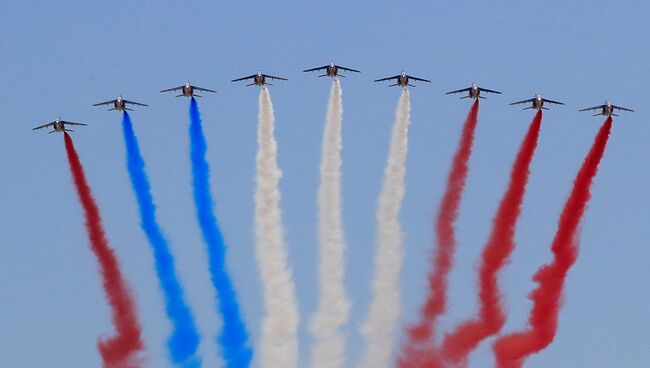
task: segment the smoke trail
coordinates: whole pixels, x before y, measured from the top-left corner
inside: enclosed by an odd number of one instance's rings
[[[111,308],[112,322],[117,334],[113,337],[102,339],[97,343],[105,368],[130,368],[139,366],[139,354],[144,348],[141,336],[141,330],[137,316],[135,304],[128,285],[124,279],[119,267],[118,261],[106,238],[98,208],[85,177],[84,170],[71,138],[68,134],[64,132],[65,146],[70,168],[77,193],[84,212],[86,229],[89,237],[91,248],[98,260],[103,283],[103,287]]]
[[[514,240],[516,224],[519,217],[529,175],[529,169],[537,145],[542,119],[542,114],[539,110],[533,120],[519,150],[512,168],[509,185],[502,198],[493,221],[493,227],[489,238],[483,250],[479,270],[479,315],[460,324],[450,333],[446,335],[442,345],[442,352],[444,359],[455,364],[465,363],[470,352],[476,348],[482,340],[499,332],[505,323],[506,317],[503,309],[501,292],[498,286],[498,276],[500,271],[507,262],[515,246]]]
[[[287,251],[284,239],[281,210],[279,205],[280,195],[278,183],[282,174],[277,164],[277,146],[274,136],[274,115],[270,94],[266,88],[262,88],[259,97],[259,113],[257,167],[255,202],[255,215],[256,251],[262,279],[266,312],[262,327],[260,363],[265,367],[278,368],[295,368],[298,364],[298,352],[297,329],[299,319],[294,290],[294,284],[287,260]]]
[[[391,139],[387,164],[385,169],[383,186],[379,199],[377,216],[378,226],[378,249],[375,259],[375,271],[372,288],[373,295],[367,319],[361,331],[367,344],[360,366],[367,368],[387,368],[391,366],[391,360],[393,341],[393,337],[400,311],[399,277],[403,260],[403,237],[398,217],[404,194],[404,181],[406,170],[406,161],[408,145],[408,128],[410,116],[410,99],[408,90],[404,89],[400,98]]]
[[[173,330],[167,342],[167,346],[172,360],[176,366],[187,367],[199,367],[201,363],[200,358],[195,355],[199,344],[199,336],[189,307],[184,300],[184,293],[176,274],[173,257],[167,240],[163,234],[156,218],[156,209],[150,189],[150,184],[145,171],[145,164],[140,152],[138,143],[129,114],[125,111],[123,116],[122,125],[127,157],[127,165],[133,189],[135,193],[139,207],[142,228],[145,233],[153,250],[157,275],[165,301],[167,315],[172,324]]]
[[[403,368],[412,367],[433,366],[437,363],[429,360],[435,358],[436,354],[432,352],[437,326],[437,319],[445,312],[447,305],[447,299],[448,275],[451,269],[456,246],[456,236],[454,226],[458,216],[460,204],[468,172],[468,164],[472,149],[475,129],[477,125],[479,103],[477,99],[473,104],[465,121],[459,144],[453,159],[451,170],[448,177],[446,189],[438,213],[436,224],[436,234],[438,246],[434,255],[434,268],[429,276],[429,294],[421,311],[420,322],[408,329],[407,340],[402,349],[399,360],[399,366]]]
[[[330,95],[322,147],[321,178],[318,198],[319,210],[319,221],[318,225],[320,249],[320,264],[319,268],[320,286],[320,305],[311,322],[311,331],[316,343],[313,348],[311,366],[315,368],[332,368],[343,367],[345,359],[345,339],[338,330],[348,321],[350,307],[350,303],[346,296],[343,283],[345,261],[344,256],[346,246],[342,222],[341,197],[341,154],[342,94],[339,81],[334,79]]]
[[[610,133],[613,119],[609,117],[600,129],[591,148],[574,181],[573,188],[566,202],[560,217],[558,227],[551,247],[554,257],[552,262],[541,267],[532,278],[540,285],[528,296],[534,303],[528,319],[528,327],[523,331],[512,333],[499,338],[492,346],[496,356],[497,368],[520,368],[529,356],[542,350],[552,343],[556,333],[562,296],[567,273],[576,260],[578,252],[577,242],[578,228],[590,197],[590,186],[597,172],[599,164],[603,156]]]
[[[232,282],[226,270],[225,257],[226,246],[215,215],[213,211],[214,203],[210,189],[209,178],[209,166],[206,160],[207,143],[203,134],[201,119],[196,100],[192,98],[189,111],[191,124],[190,129],[191,157],[193,180],[193,193],[197,217],[207,249],[209,266],[212,282],[217,292],[219,313],[223,321],[223,327],[218,339],[226,366],[236,368],[249,367],[252,357],[252,351],[248,344],[248,333],[243,322]]]

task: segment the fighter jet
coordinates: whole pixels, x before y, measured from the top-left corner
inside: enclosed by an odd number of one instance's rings
[[[408,86],[415,87],[415,86],[409,83],[410,80],[426,82],[432,82],[429,80],[420,78],[412,76],[406,74],[406,72],[402,71],[401,74],[394,76],[375,80],[374,82],[378,82],[385,81],[394,80],[397,82],[388,86],[390,87],[395,86],[401,86],[406,89]]]
[[[199,87],[191,85],[189,81],[184,84],[184,85],[177,87],[162,90],[159,92],[164,92],[181,91],[181,94],[174,97],[202,97],[201,95],[195,94],[195,91],[198,91],[216,93],[216,91],[214,90]]]
[[[82,126],[87,126],[87,124],[62,120],[60,117],[57,117],[55,121],[36,127],[31,130],[36,130],[52,126],[53,130],[48,132],[48,134],[59,132],[73,132],[73,130],[67,129],[65,125]]]
[[[148,105],[141,103],[127,100],[122,98],[120,95],[117,99],[94,104],[91,106],[113,105],[113,107],[106,111],[114,111],[112,110],[122,111],[126,110],[129,111],[133,111],[133,109],[128,108],[127,105],[148,106]]]
[[[462,89],[451,91],[446,93],[447,95],[451,94],[464,93],[468,94],[460,98],[463,99],[470,98],[477,99],[485,99],[485,97],[481,96],[481,92],[497,94],[501,94],[501,92],[484,88],[479,87],[475,82],[470,87]]]
[[[548,99],[543,98],[540,94],[536,94],[534,98],[510,103],[510,105],[525,104],[531,103],[532,105],[523,109],[526,110],[530,109],[541,110],[548,110],[548,108],[544,107],[544,104],[547,103],[560,105],[564,105],[564,103]]]
[[[303,70],[303,72],[324,71],[326,73],[318,76],[319,77],[323,77],[327,76],[332,78],[341,77],[346,77],[343,75],[339,74],[339,71],[345,71],[359,73],[361,71],[354,69],[336,65],[333,60],[327,65],[323,66],[309,69]]]
[[[262,87],[266,85],[273,85],[269,83],[266,83],[266,79],[277,80],[282,80],[287,81],[288,79],[280,77],[263,74],[260,69],[256,74],[232,80],[230,82],[235,82],[247,80],[252,80],[252,83],[245,85],[250,86],[256,85]]]
[[[590,111],[601,110],[600,112],[593,115],[594,116],[599,116],[601,115],[609,117],[612,116],[619,116],[613,112],[616,110],[629,112],[633,112],[634,110],[627,108],[614,105],[609,101],[606,101],[603,105],[596,106],[579,110],[580,111]]]

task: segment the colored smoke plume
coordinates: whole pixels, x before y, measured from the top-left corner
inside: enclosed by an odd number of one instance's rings
[[[542,350],[551,344],[555,337],[557,330],[558,320],[564,286],[568,272],[577,259],[578,251],[577,237],[581,220],[591,195],[590,188],[605,150],[612,126],[612,119],[610,116],[600,129],[591,148],[582,165],[574,181],[573,188],[566,202],[560,217],[557,230],[551,246],[553,257],[551,262],[540,267],[532,279],[539,284],[528,297],[534,302],[528,320],[528,325],[523,331],[511,333],[499,338],[493,345],[496,361],[498,368],[520,368],[529,356]]]
[[[132,186],[138,203],[141,222],[141,226],[151,246],[153,252],[157,277],[164,297],[166,313],[172,325],[172,332],[167,342],[167,346],[171,359],[175,366],[186,367],[197,367],[201,366],[201,360],[196,355],[200,340],[191,311],[184,298],[184,292],[176,274],[174,259],[166,239],[156,219],[156,208],[151,192],[151,187],[146,173],[144,160],[140,152],[138,141],[134,131],[129,114],[125,111],[123,115],[122,123],[124,139],[126,148],[127,166]]]
[[[456,250],[456,244],[455,223],[458,217],[460,205],[467,177],[475,130],[477,125],[478,117],[479,102],[477,99],[472,105],[464,124],[460,139],[447,180],[447,184],[438,213],[435,230],[438,246],[433,257],[433,268],[428,278],[429,286],[427,299],[420,313],[420,319],[418,323],[407,330],[407,338],[399,358],[399,366],[403,368],[427,366],[434,366],[438,363],[431,361],[437,357],[433,347],[435,342],[438,318],[445,313],[447,307],[448,283],[448,276],[453,264],[453,256]]]
[[[410,115],[410,98],[408,89],[404,89],[400,98],[390,143],[389,152],[384,174],[384,181],[378,202],[377,219],[378,245],[374,263],[374,275],[372,283],[372,298],[367,318],[361,330],[367,345],[363,354],[360,367],[367,368],[387,368],[392,366],[392,355],[394,335],[401,308],[400,304],[399,277],[403,262],[403,236],[398,217],[405,191],[404,182],[406,171],[406,162],[408,147],[408,130]]]
[[[498,277],[501,270],[507,263],[516,245],[514,240],[517,221],[520,215],[530,171],[530,165],[536,149],[542,121],[542,113],[538,110],[520,147],[512,167],[509,185],[501,200],[493,222],[493,226],[488,240],[482,252],[479,270],[479,285],[478,289],[479,309],[479,315],[461,323],[450,333],[445,336],[442,346],[443,359],[456,365],[466,363],[469,354],[486,338],[499,332],[506,321],[506,313],[503,308],[501,291],[498,284]]]
[[[102,339],[97,343],[105,368],[130,368],[139,367],[140,354],[144,347],[141,337],[141,329],[138,319],[135,304],[130,289],[121,272],[117,259],[106,238],[98,208],[86,179],[84,170],[71,138],[68,134],[64,132],[65,146],[70,168],[77,193],[84,212],[86,228],[90,242],[91,248],[99,263],[103,287],[111,309],[111,317],[116,333],[113,337]]]
[[[345,338],[339,330],[345,325],[349,317],[350,303],[345,293],[344,284],[345,254],[346,244],[342,223],[341,194],[341,158],[342,94],[339,80],[335,79],[332,84],[322,145],[322,156],[320,168],[320,184],[318,198],[318,223],[320,262],[319,268],[320,304],[311,322],[310,329],[314,338],[314,346],[312,350],[311,367],[316,368],[342,368],[345,363]]]
[[[297,333],[299,318],[292,275],[288,265],[287,247],[285,243],[280,202],[279,180],[282,174],[277,163],[277,144],[274,136],[275,122],[273,108],[269,92],[266,88],[262,88],[259,97],[258,151],[256,160],[257,168],[255,202],[255,218],[256,252],[263,285],[266,314],[262,323],[260,361],[262,365],[267,367],[298,368],[298,346]]]
[[[241,316],[239,304],[229,275],[226,268],[226,246],[213,209],[214,203],[210,188],[209,175],[209,166],[206,160],[207,144],[203,133],[201,118],[196,100],[192,97],[189,110],[190,120],[190,155],[193,179],[193,195],[197,218],[207,249],[210,276],[217,295],[218,312],[223,322],[222,330],[218,338],[218,342],[221,348],[222,357],[227,367],[234,368],[248,367],[252,359],[252,351],[248,342],[249,336]]]

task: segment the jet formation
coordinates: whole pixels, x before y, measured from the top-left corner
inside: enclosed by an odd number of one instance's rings
[[[320,72],[319,77],[329,77],[333,79],[345,77],[344,72],[361,74],[360,70],[336,64],[333,60],[329,64],[303,70],[303,72]],[[500,91],[481,87],[475,82],[470,87],[449,91],[446,95],[461,94],[460,99],[485,99],[486,94],[502,95]],[[252,81],[245,86],[258,86],[264,88],[272,85],[269,80],[289,81],[287,78],[266,74],[259,69],[257,73],[231,80],[231,82]],[[388,87],[400,86],[404,88],[415,87],[411,82],[418,82],[431,83],[431,80],[410,75],[403,71],[399,74],[374,80],[374,82],[393,81]],[[181,86],[160,90],[161,93],[168,92],[179,92],[175,97],[186,97],[190,98],[203,97],[196,92],[211,93],[216,93],[216,90],[195,86],[188,81]],[[548,110],[548,105],[566,105],[562,102],[545,98],[536,93],[533,98],[523,100],[510,103],[510,105],[529,105],[523,110]],[[125,99],[121,95],[115,99],[94,104],[91,106],[110,106],[109,111],[134,111],[130,106],[147,107],[147,104]],[[635,110],[625,107],[615,105],[608,100],[603,104],[578,110],[582,111],[598,111],[592,116],[618,116],[617,112],[631,112]],[[83,123],[67,121],[57,117],[55,121],[32,128],[36,130],[50,127],[53,129],[47,133],[62,132],[74,132],[66,126],[87,126]]]

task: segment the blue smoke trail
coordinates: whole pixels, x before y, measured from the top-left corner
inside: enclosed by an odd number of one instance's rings
[[[248,333],[242,319],[231,280],[226,270],[225,259],[225,244],[213,208],[214,202],[210,191],[209,180],[209,166],[205,158],[207,147],[203,132],[200,114],[196,100],[192,98],[189,111],[191,122],[190,126],[191,156],[193,179],[193,192],[198,220],[208,252],[211,279],[217,294],[220,315],[223,321],[223,328],[218,340],[222,350],[223,357],[227,367],[238,368],[249,367],[252,357],[252,351],[248,343]]]
[[[140,152],[138,144],[129,115],[125,110],[122,123],[127,155],[127,164],[131,182],[137,198],[141,220],[141,226],[147,237],[154,253],[156,271],[164,296],[167,315],[173,326],[173,331],[167,342],[167,346],[173,362],[177,367],[192,368],[201,366],[201,359],[195,355],[199,344],[199,336],[190,310],[184,299],[183,291],[175,272],[174,263],[167,240],[164,236],[156,220],[156,208],[151,194],[149,181],[145,172],[145,164]]]

